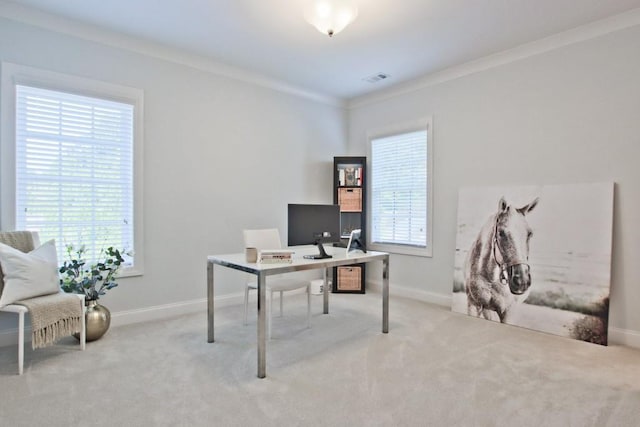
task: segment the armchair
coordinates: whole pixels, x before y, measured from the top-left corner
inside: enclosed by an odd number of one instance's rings
[[[30,313],[32,326],[32,348],[44,347],[65,336],[80,332],[80,348],[84,351],[86,338],[84,295],[68,294],[61,292],[57,280],[57,267],[55,273],[51,269],[51,263],[57,264],[53,240],[40,246],[38,233],[32,232],[18,231],[16,232],[0,232],[0,312],[14,313],[18,315],[18,374],[23,374],[24,358],[24,345],[25,313]],[[39,281],[44,277],[47,281]],[[48,267],[41,267],[48,263]]]

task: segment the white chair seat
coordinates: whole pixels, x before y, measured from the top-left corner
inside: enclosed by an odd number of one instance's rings
[[[267,277],[266,281],[267,303],[267,338],[271,339],[272,310],[273,292],[279,292],[280,302],[280,316],[283,316],[283,292],[292,291],[298,289],[306,289],[307,295],[307,327],[310,327],[311,307],[311,302],[310,281],[277,275]],[[262,230],[243,230],[245,247],[252,247],[258,250],[267,248],[272,249],[276,249],[281,248],[279,233],[277,229],[266,229]],[[249,294],[249,290],[257,290],[257,284],[255,280],[247,283],[245,287],[244,304],[244,324],[247,325]]]
[[[18,375],[23,375],[24,359],[24,332],[25,314],[29,312],[26,306],[15,304],[10,304],[0,308],[0,312],[5,312],[18,314]],[[83,314],[81,317],[80,350],[85,350],[86,342],[86,335],[85,318],[84,313],[86,309],[84,304],[85,296],[83,295],[77,295],[81,302],[83,309]]]
[[[267,289],[276,292],[284,292],[299,289],[307,286],[309,281],[303,281],[294,279],[284,278],[278,278],[271,281],[267,277]],[[257,289],[257,284],[255,281],[246,284],[252,289]]]
[[[268,339],[271,339],[272,324],[272,314],[273,296],[274,292],[279,292],[279,301],[280,317],[283,317],[283,292],[296,290],[297,289],[306,288],[307,298],[307,327],[310,327],[311,309],[311,302],[310,281],[296,281],[292,279],[274,279],[272,283],[267,283],[266,289],[267,295],[266,307],[267,311],[267,335]],[[244,309],[244,324],[247,325],[249,292],[251,290],[257,290],[257,282],[248,282],[245,288]]]

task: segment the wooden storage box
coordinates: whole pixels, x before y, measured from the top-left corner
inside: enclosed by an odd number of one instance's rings
[[[338,188],[338,203],[342,212],[362,212],[362,188]]]
[[[337,291],[362,291],[362,283],[361,279],[362,275],[361,268],[363,267],[357,266],[344,266],[340,267],[337,267],[337,274],[338,278],[337,283]]]

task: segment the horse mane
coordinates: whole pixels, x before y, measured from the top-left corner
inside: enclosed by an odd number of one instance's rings
[[[477,268],[477,265],[471,266],[470,270],[478,272],[488,281],[494,282],[499,280],[499,266],[493,255],[493,246],[495,230],[495,223],[499,214],[498,212],[490,216],[481,229],[467,257],[467,262],[476,263],[484,267],[481,269]]]

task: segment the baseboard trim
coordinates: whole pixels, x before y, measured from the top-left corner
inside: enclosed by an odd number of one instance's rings
[[[447,307],[451,307],[451,296],[405,287],[394,284],[390,284],[390,295],[421,301]],[[372,281],[367,281],[367,288],[376,292],[381,292],[382,286],[382,282]]]
[[[622,328],[609,327],[609,332],[608,338],[609,344],[616,345],[620,345],[640,349],[640,332],[631,330],[621,329]]]
[[[15,346],[18,341],[18,328],[12,329],[7,329],[0,332],[0,347],[11,346],[11,345]],[[31,340],[31,331],[30,327],[25,326],[25,341],[29,340],[29,343]],[[16,324],[17,322],[17,315],[16,317]]]
[[[148,307],[140,309],[129,310],[112,313],[112,326],[115,327],[144,322],[165,319],[182,315],[206,311],[207,309],[207,298],[194,300]],[[216,297],[215,302],[216,307],[221,307],[238,304],[242,304],[244,296],[241,292],[240,294],[232,294]]]
[[[121,311],[112,313],[112,327],[117,327],[132,324],[161,320],[182,315],[207,311],[207,302],[206,298],[148,307],[138,309]],[[421,301],[446,307],[451,307],[451,296],[390,284],[390,295],[405,298]],[[620,345],[640,349],[640,332],[632,330],[609,327],[609,343],[613,345]],[[216,307],[222,307],[243,304],[244,293],[216,296]],[[16,345],[18,338],[18,332],[17,328],[0,331],[0,347]],[[367,281],[367,290],[380,293],[382,289],[382,282]],[[30,326],[25,325],[25,341],[29,342],[31,338],[31,330]]]
[[[147,307],[139,309],[112,312],[111,327],[117,327],[132,324],[165,319],[198,312],[205,312],[207,308],[207,302],[206,298],[169,304]],[[18,327],[0,331],[0,347],[11,346],[16,346],[18,339]],[[233,305],[242,304],[244,296],[243,293],[238,293],[216,297],[215,303],[216,307],[221,307]],[[31,342],[31,329],[27,315],[27,320],[25,326],[25,342]],[[16,326],[17,324],[17,315],[16,317]]]
[[[451,295],[444,295],[405,287],[394,284],[390,284],[390,295],[412,299],[447,307],[451,307]],[[640,332],[632,330],[617,328],[609,326],[608,340],[610,345],[620,345],[640,349]],[[375,292],[381,292],[382,286],[382,282],[371,281],[367,281],[367,287]]]

